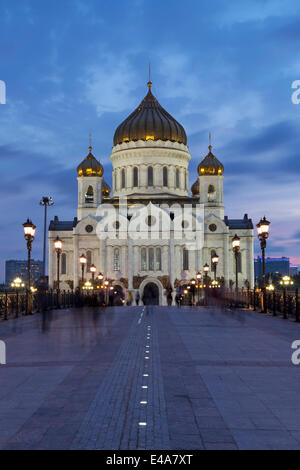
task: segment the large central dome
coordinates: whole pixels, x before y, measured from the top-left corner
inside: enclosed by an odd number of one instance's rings
[[[184,129],[158,102],[151,91],[152,82],[148,82],[148,92],[146,96],[140,104],[117,128],[114,135],[114,145],[120,144],[124,142],[143,140],[161,140],[166,141],[168,140],[180,143],[187,144],[187,137]]]

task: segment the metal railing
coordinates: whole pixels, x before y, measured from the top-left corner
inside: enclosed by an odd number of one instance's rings
[[[299,323],[300,319],[300,312],[299,293],[297,288],[295,291],[288,291],[287,289],[274,291],[267,291],[264,293],[260,290],[242,289],[237,292],[232,290],[224,290],[224,302],[226,306],[236,308],[247,308],[251,310],[273,315],[274,316],[281,315],[283,319],[292,319]]]
[[[31,295],[32,304],[31,313],[44,312],[49,310],[70,308],[75,307],[81,307],[85,305],[97,305],[97,298],[91,295],[86,295],[79,292],[67,291],[62,291],[58,293],[50,289],[49,291],[37,292]],[[17,318],[26,314],[26,293],[17,293],[5,292],[0,294],[0,320],[7,320],[13,318]]]

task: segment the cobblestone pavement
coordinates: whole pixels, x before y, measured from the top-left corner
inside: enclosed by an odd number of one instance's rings
[[[7,364],[0,367],[0,449],[169,449],[180,450],[203,449],[300,449],[300,367],[291,364],[291,342],[300,338],[300,326],[292,322],[248,311],[224,312],[211,308],[122,307],[105,309],[64,310],[0,323],[0,339],[7,343]]]

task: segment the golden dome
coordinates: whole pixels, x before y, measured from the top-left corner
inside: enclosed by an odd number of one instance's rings
[[[149,89],[147,94],[140,104],[117,128],[114,135],[114,145],[120,144],[124,142],[143,140],[145,141],[150,140],[174,141],[180,143],[187,144],[187,139],[185,131],[182,125],[177,122],[158,102],[151,91],[152,82],[150,80],[147,85]]]
[[[224,169],[224,167],[220,161],[215,157],[211,151],[212,147],[213,146],[209,145],[209,152],[206,156],[201,162],[198,166],[198,172],[199,176],[208,175],[219,175],[217,176],[223,175]]]
[[[102,185],[102,194],[103,196],[107,196],[108,197],[110,195],[111,191],[111,189],[109,185],[108,185],[104,179],[103,178]]]
[[[91,152],[92,151],[92,147],[90,145],[89,149],[89,153],[86,157],[80,164],[77,168],[77,172],[79,176],[85,177],[88,176],[102,176],[104,171],[102,166],[99,161],[95,158]]]
[[[193,184],[191,187],[191,192],[193,196],[199,195],[200,189],[198,178],[197,179]]]

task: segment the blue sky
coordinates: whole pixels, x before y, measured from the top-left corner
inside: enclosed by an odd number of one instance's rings
[[[111,182],[111,166],[109,158],[115,128],[138,104],[145,95],[149,60],[152,68],[153,92],[164,107],[185,127],[192,156],[190,167],[190,185],[195,181],[197,165],[207,152],[208,132],[212,131],[213,151],[225,166],[224,180],[226,213],[230,218],[240,218],[246,211],[256,223],[263,214],[272,221],[268,252],[269,256],[289,256],[300,265],[300,212],[299,197],[300,157],[299,106],[291,103],[292,82],[300,78],[299,40],[300,36],[300,5],[299,1],[265,0],[221,1],[183,0],[59,0],[0,0],[0,79],[7,83],[7,103],[0,106],[0,166],[1,174],[0,197],[0,282],[3,278],[5,259],[26,257],[21,223],[30,216],[38,228],[33,250],[33,258],[42,257],[42,212],[38,202],[42,195],[51,195],[56,203],[49,213],[64,219],[72,219],[76,214],[77,192],[76,167],[87,153],[89,132],[93,137],[94,155],[104,164],[106,181]]]

